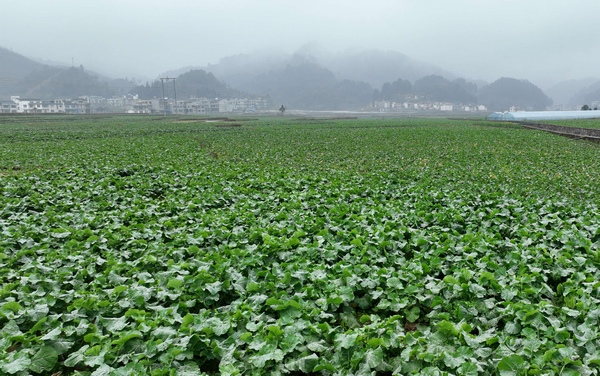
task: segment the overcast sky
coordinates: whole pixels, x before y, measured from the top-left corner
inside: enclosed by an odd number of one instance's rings
[[[316,43],[335,52],[351,48],[373,48],[398,51],[412,58],[434,64],[464,77],[492,81],[500,77],[526,78],[539,85],[561,80],[600,76],[600,25],[600,0],[328,0],[34,0],[0,0],[0,45],[29,57],[70,63],[114,75],[154,77],[167,70],[218,62],[221,57],[277,47],[291,53],[307,43]]]

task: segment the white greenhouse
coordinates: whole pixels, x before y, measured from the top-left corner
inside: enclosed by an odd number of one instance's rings
[[[596,118],[600,118],[600,110],[594,110],[586,111],[580,110],[582,111],[527,111],[505,112],[495,112],[487,116],[487,120],[510,121],[527,121],[550,120],[582,119]]]

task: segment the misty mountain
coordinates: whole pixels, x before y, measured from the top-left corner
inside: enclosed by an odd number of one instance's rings
[[[543,91],[553,100],[554,104],[573,105],[582,105],[585,101],[585,96],[590,92],[594,92],[592,85],[598,82],[598,78],[590,78],[592,77],[583,79],[563,81],[555,84]],[[592,88],[591,91],[587,88]]]
[[[368,83],[350,80],[338,80],[332,72],[309,58],[296,56],[294,60],[282,67],[270,70],[248,81],[248,86],[255,92],[270,96],[274,102],[280,103],[295,108],[318,110],[324,110],[353,109],[363,107],[371,101],[372,89]]]
[[[597,89],[591,92],[584,96],[583,104],[591,104],[596,102],[600,102],[600,89],[599,85],[595,85],[593,86],[598,87]],[[595,108],[598,105],[594,105]]]
[[[256,91],[254,78],[270,71],[284,69],[288,64],[296,65],[300,62],[310,62],[332,72],[338,80],[364,81],[374,87],[380,87],[386,82],[390,82],[400,77],[413,81],[432,74],[440,75],[453,79],[455,75],[436,66],[414,60],[398,52],[374,50],[350,51],[339,53],[331,54],[316,46],[306,46],[295,53],[289,54],[273,51],[265,51],[248,54],[235,55],[221,59],[217,64],[208,65],[201,68],[212,73],[233,87],[252,92]]]
[[[448,77],[455,76],[432,65],[421,63],[397,52],[376,50],[330,54],[315,45],[309,45],[292,54],[270,51],[236,55],[224,58],[217,64],[209,65],[203,68],[231,86],[247,92],[270,97],[275,102],[280,102],[295,108],[312,109],[357,109],[365,106],[373,99],[372,87],[378,87],[399,77],[414,81],[431,74],[443,74]],[[344,88],[352,90],[348,92],[343,92]]]
[[[28,76],[35,72],[44,70],[45,66],[10,50],[0,47],[0,98],[7,98],[18,93],[22,93],[30,79]],[[37,83],[38,81],[33,82]]]
[[[522,110],[544,110],[552,104],[552,100],[538,87],[526,80],[521,80],[503,77],[482,88],[479,93],[479,103],[487,106],[489,110],[502,111],[508,111],[511,106],[515,106]]]
[[[449,78],[455,78],[455,75],[436,66],[414,60],[405,55],[395,51],[368,50],[357,52],[348,52],[335,55],[323,63],[330,69],[331,69],[338,78],[349,79],[368,82],[374,87],[381,87],[385,82],[389,82],[399,77],[413,82],[425,76],[432,75],[443,76]]]
[[[249,83],[257,76],[267,72],[272,69],[278,69],[284,67],[290,58],[290,55],[284,54],[278,51],[260,51],[250,54],[241,54],[225,57],[220,59],[219,63],[200,66],[186,67],[165,72],[160,77],[176,77],[183,73],[193,70],[199,69],[212,73],[221,80],[225,81],[230,86],[243,90],[247,90]]]
[[[31,59],[2,47],[0,47],[0,74],[2,78],[21,79],[25,77],[34,71],[43,68],[44,64],[37,63]]]
[[[210,65],[203,69],[184,69],[167,72],[162,76],[176,77],[177,96],[183,98],[192,96],[213,98],[252,97],[260,96],[271,100],[274,106],[284,105],[289,108],[324,110],[359,109],[369,105],[372,99],[398,101],[409,95],[434,101],[485,104],[492,109],[502,110],[514,105],[520,108],[544,109],[551,101],[540,89],[528,81],[503,78],[478,90],[479,85],[454,76],[434,66],[415,61],[400,53],[374,50],[333,54],[313,46],[306,46],[294,54],[267,52],[231,56],[221,59],[218,64]],[[109,79],[82,68],[54,66],[41,64],[6,49],[0,48],[0,100],[15,94],[43,99],[75,97],[85,95],[98,95],[108,97],[117,94],[132,93],[144,98],[160,98],[163,94],[160,79],[139,86],[126,79]],[[578,93],[577,101],[590,103],[600,97],[600,82],[587,86]],[[170,83],[165,83],[165,95],[171,96]]]
[[[587,86],[583,87],[570,98],[569,104],[574,105],[581,105],[586,104],[590,105],[594,102],[600,101],[600,81],[595,81]]]
[[[42,71],[43,72],[53,73],[48,77],[41,79],[39,83],[28,90],[24,96],[29,97],[44,99],[77,97],[87,95],[92,95],[107,96],[112,95],[113,92],[106,81],[102,82],[95,76],[88,73],[82,68],[76,68],[72,67],[67,69],[53,68],[49,68]],[[34,76],[39,72],[34,72],[30,77]]]
[[[287,107],[316,110],[354,109],[363,107],[372,101],[372,88],[368,83],[352,80],[340,80],[313,56],[300,53],[289,55],[269,51],[246,55],[235,55],[221,59],[219,64],[211,65],[204,68],[213,78],[217,77],[228,85],[243,92],[270,98],[275,106],[283,104]],[[171,75],[178,73],[177,69],[164,74]]]
[[[110,96],[128,91],[134,84],[126,79],[109,79],[86,70],[82,66],[78,68],[70,67],[45,65],[4,48],[0,48],[0,98],[7,99],[14,95],[44,99],[68,98],[86,95],[93,95]]]

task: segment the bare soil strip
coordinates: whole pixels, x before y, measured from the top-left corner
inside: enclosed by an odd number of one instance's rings
[[[600,129],[595,129],[572,127],[561,126],[549,124],[535,123],[519,123],[524,127],[529,129],[533,129],[540,130],[560,135],[571,138],[584,139],[596,142],[600,142]]]

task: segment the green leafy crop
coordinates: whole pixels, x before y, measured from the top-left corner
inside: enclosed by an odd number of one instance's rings
[[[237,119],[237,127],[216,126],[199,118],[183,122],[171,117],[2,117],[0,131],[0,373],[12,375],[46,374],[111,375],[259,375],[263,374],[392,375],[526,375],[598,374],[600,363],[600,217],[599,148],[595,144],[483,121],[432,119]]]

